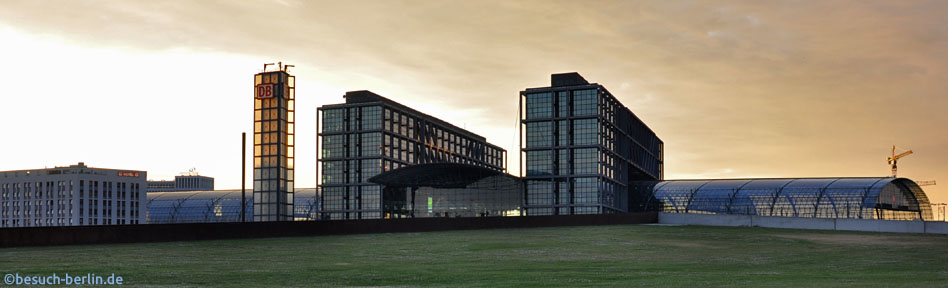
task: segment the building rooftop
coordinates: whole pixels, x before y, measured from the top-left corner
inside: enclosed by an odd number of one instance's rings
[[[374,103],[382,103],[419,115],[427,121],[458,131],[466,136],[480,141],[484,141],[486,144],[503,150],[503,149],[486,141],[486,138],[463,128],[458,127],[452,124],[409,107],[367,90],[360,90],[356,91],[349,91],[345,93],[346,103],[342,104],[333,104],[322,106],[326,108],[334,108],[351,104]]]

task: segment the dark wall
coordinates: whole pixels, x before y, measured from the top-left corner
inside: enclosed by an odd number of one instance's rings
[[[621,214],[506,217],[460,218],[422,218],[400,219],[315,221],[238,223],[198,223],[65,227],[42,227],[0,228],[0,247],[67,245],[86,244],[126,243],[181,241],[246,238],[309,236],[378,233],[417,232],[456,230],[547,227],[568,226],[635,224],[657,223],[657,213],[625,213]]]

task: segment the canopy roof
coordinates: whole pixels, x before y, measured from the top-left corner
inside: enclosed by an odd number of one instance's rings
[[[429,164],[421,164],[409,166],[385,172],[368,179],[371,182],[391,187],[423,187],[446,188],[463,188],[484,178],[497,175],[504,174],[487,168],[467,164],[447,163],[431,163]]]

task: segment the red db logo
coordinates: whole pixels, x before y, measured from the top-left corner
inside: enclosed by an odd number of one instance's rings
[[[274,96],[274,85],[272,84],[261,84],[256,87],[256,98],[258,99],[273,98]]]

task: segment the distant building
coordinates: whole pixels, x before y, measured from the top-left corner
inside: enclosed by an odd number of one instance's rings
[[[318,133],[321,150],[320,163],[323,219],[370,219],[411,217],[413,194],[402,187],[386,188],[368,179],[381,173],[412,165],[435,163],[453,163],[464,164],[500,172],[506,172],[506,151],[498,146],[490,144],[481,136],[368,91],[350,91],[345,94],[346,103],[319,107],[321,128]]]
[[[108,169],[87,167],[82,161],[77,164],[64,167],[0,172],[0,227],[28,227],[139,224],[145,223],[145,205],[141,202],[146,200],[146,171]]]
[[[288,74],[282,66],[280,71],[266,71],[254,75],[255,91],[254,103],[253,166],[253,200],[254,205],[253,214],[254,221],[293,221],[294,173],[295,77]]]
[[[168,192],[191,191],[210,191],[214,190],[214,178],[212,177],[196,175],[179,175],[173,180],[151,180],[147,181],[147,192]]]
[[[577,73],[552,74],[550,87],[530,88],[520,92],[521,129],[526,131],[521,139],[521,164],[525,189],[525,215],[547,215],[592,214],[626,212],[630,210],[629,182],[637,180],[663,180],[663,143],[649,127],[619,101],[602,85],[588,82]]]

